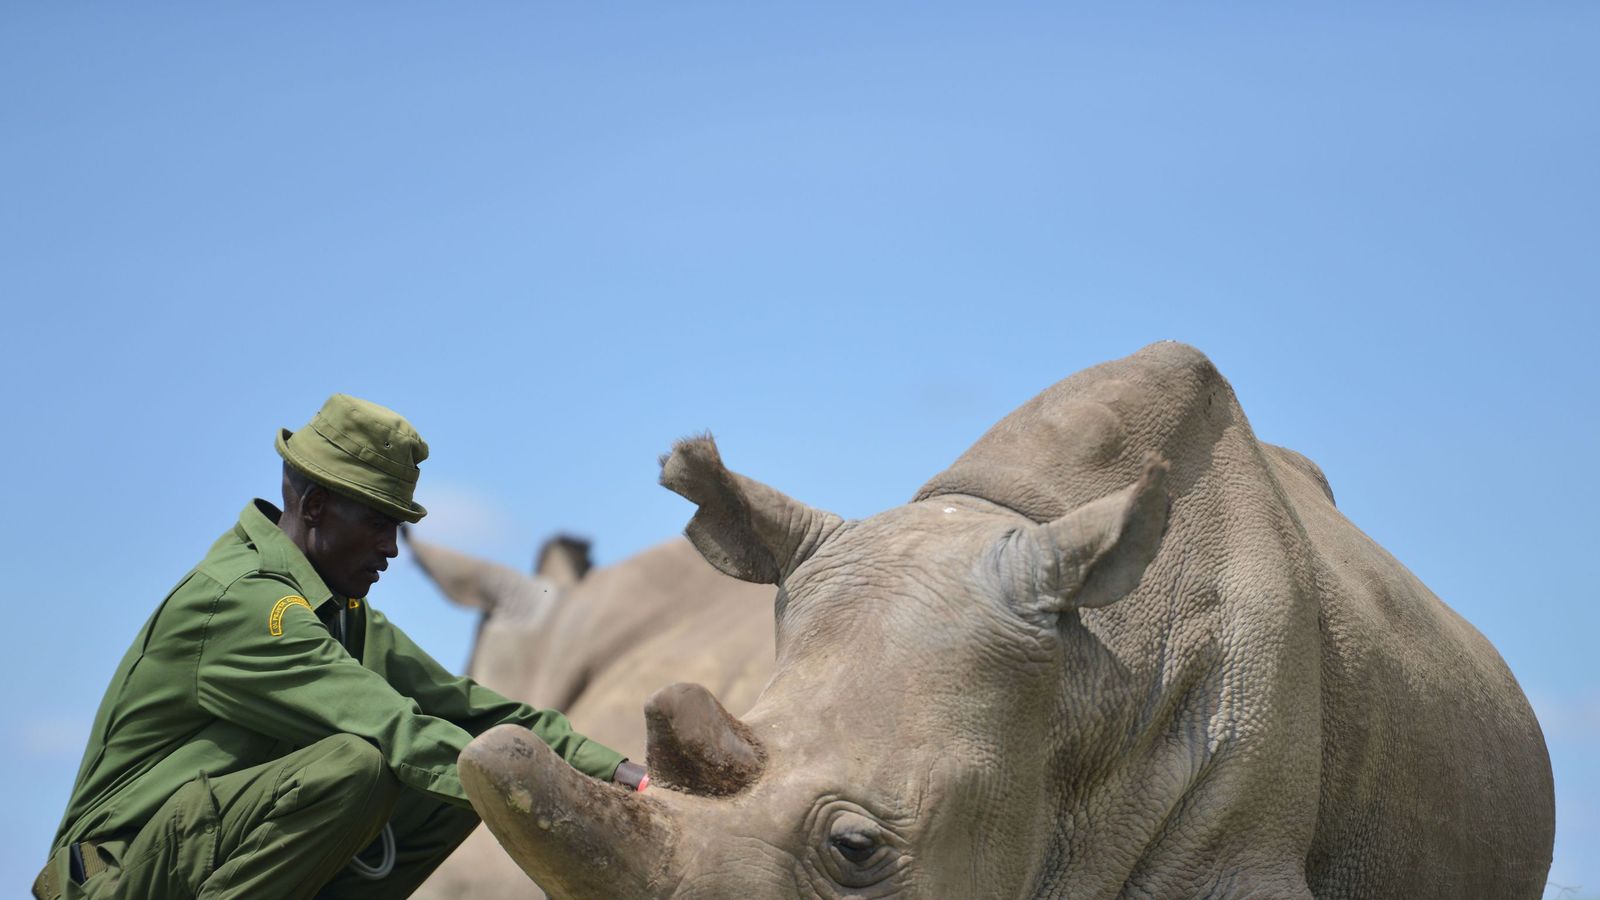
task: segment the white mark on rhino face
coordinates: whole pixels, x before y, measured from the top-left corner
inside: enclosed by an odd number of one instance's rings
[[[530,793],[527,789],[520,786],[515,786],[507,794],[508,805],[523,813],[529,812],[532,806]]]
[[[957,511],[955,507],[945,507],[942,511],[946,514],[951,514]]]

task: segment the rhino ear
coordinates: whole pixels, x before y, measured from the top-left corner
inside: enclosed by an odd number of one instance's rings
[[[685,530],[686,536],[708,562],[724,573],[748,582],[777,584],[786,577],[818,548],[843,522],[839,516],[804,505],[763,484],[729,471],[723,464],[713,439],[707,435],[680,441],[661,460],[660,484],[700,506]]]
[[[534,572],[537,576],[548,579],[559,587],[568,588],[574,586],[586,576],[593,566],[590,541],[570,534],[558,533],[545,541],[536,555]]]
[[[1160,547],[1168,519],[1167,463],[1153,455],[1146,457],[1140,478],[1132,485],[1084,505],[1053,521],[1032,527],[1035,545],[1041,549],[1045,574],[1039,595],[1040,611],[1060,614],[1068,609],[1105,607],[1134,590]]]

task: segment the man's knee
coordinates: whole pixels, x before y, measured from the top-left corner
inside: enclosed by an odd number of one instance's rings
[[[310,747],[309,757],[299,773],[301,792],[310,791],[323,798],[368,807],[375,805],[390,806],[399,795],[401,787],[378,749],[363,739],[349,734],[338,734],[326,738]]]

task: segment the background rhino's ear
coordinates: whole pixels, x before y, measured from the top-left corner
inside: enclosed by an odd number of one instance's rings
[[[403,528],[402,533],[413,558],[451,602],[487,613],[493,613],[508,596],[513,595],[525,576],[505,566],[416,539],[411,528]]]
[[[559,533],[547,539],[540,548],[535,557],[534,572],[537,576],[548,579],[556,585],[565,588],[574,586],[586,576],[593,567],[590,541],[570,534]]]
[[[1158,552],[1166,527],[1170,500],[1166,485],[1167,463],[1152,454],[1145,459],[1141,476],[1134,484],[1082,506],[1053,521],[1034,527],[1037,546],[1043,548],[1045,571],[1040,600],[1046,612],[1062,613],[1068,609],[1102,607],[1123,598],[1137,586],[1146,568]]]
[[[730,471],[723,465],[713,438],[709,435],[679,441],[661,461],[660,484],[700,506],[684,532],[706,560],[723,573],[750,582],[776,584],[786,577],[843,523],[839,516],[804,505],[767,486]]]

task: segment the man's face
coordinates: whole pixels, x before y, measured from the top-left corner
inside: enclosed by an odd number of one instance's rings
[[[324,581],[336,592],[350,598],[364,598],[396,553],[399,521],[360,503],[319,487],[308,494],[305,504],[308,522],[306,555]]]

